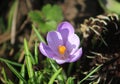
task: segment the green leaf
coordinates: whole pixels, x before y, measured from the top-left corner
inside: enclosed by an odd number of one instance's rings
[[[24,79],[20,73],[19,75],[19,72],[12,66],[8,63],[6,63],[6,64],[15,75],[25,83],[27,83]]]
[[[50,79],[49,83],[47,84],[53,84],[53,83],[57,76],[61,73],[62,69],[61,67],[58,71],[56,71]]]
[[[61,6],[56,5],[50,6],[52,5],[48,4],[44,6],[41,11],[33,11],[29,12],[29,16],[30,18],[33,23],[33,24],[37,24],[37,25],[39,29],[37,30],[43,33],[47,33],[48,31],[55,30],[59,22],[61,22],[63,20],[63,16],[62,11],[60,7]]]
[[[48,22],[47,20],[46,25],[48,25],[48,31],[53,30],[55,30],[57,26],[57,22],[53,20],[49,21]]]
[[[112,12],[116,13],[120,15],[120,2],[119,2],[116,0],[99,0],[99,2],[102,8],[107,12]]]
[[[51,31],[56,29],[57,25],[57,22],[53,20],[49,21],[48,21],[44,23],[42,21],[39,25],[40,30],[39,28],[39,30],[43,33],[46,33],[47,31]]]
[[[40,31],[45,34],[46,33],[49,31],[55,30],[57,26],[57,24],[54,20],[52,21],[53,20],[50,21],[42,22],[38,24],[38,29],[39,27],[38,31]]]
[[[60,6],[56,5],[50,6],[52,5],[48,4],[47,5],[43,7],[42,11],[46,18],[46,20],[55,20],[57,22],[61,21],[62,20],[63,20],[62,10],[61,10]]]
[[[33,22],[39,23],[43,22],[44,19],[42,18],[44,17],[40,11],[36,10],[34,11],[30,11],[28,14],[28,15]]]

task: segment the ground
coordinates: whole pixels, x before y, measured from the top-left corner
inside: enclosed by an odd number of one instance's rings
[[[93,77],[91,77],[91,79],[85,81],[84,84],[88,84],[92,80],[97,81],[99,77],[101,79],[100,80],[99,84],[119,84],[120,80],[120,30],[120,21],[115,15],[111,15],[111,16],[104,11],[101,7],[97,0],[41,0],[29,0],[23,1],[25,0],[20,0],[18,11],[18,14],[16,22],[16,31],[12,33],[15,33],[15,37],[11,37],[11,31],[11,30],[7,28],[8,13],[13,2],[13,0],[5,0],[0,2],[0,21],[2,21],[5,25],[0,24],[0,57],[19,62],[23,62],[23,57],[24,55],[23,48],[19,47],[23,45],[23,40],[25,36],[29,42],[29,47],[32,52],[32,48],[34,44],[34,39],[32,35],[34,34],[32,31],[30,18],[28,16],[28,12],[31,10],[41,10],[44,5],[48,4],[48,3],[52,5],[56,4],[60,6],[64,17],[63,21],[69,21],[74,27],[76,31],[76,32],[82,39],[81,41],[83,49],[83,55],[81,59],[79,60],[80,62],[80,66],[76,61],[75,63],[72,70],[70,74],[68,75],[73,76],[75,75],[76,77],[75,81],[80,80],[81,80],[85,77],[85,73],[89,73],[92,69],[101,64],[102,66],[98,72],[94,73]],[[82,27],[81,24],[91,27],[93,27],[93,25],[97,25],[101,28],[103,27],[107,28],[108,32],[107,30],[104,34],[104,29],[98,30],[96,30],[100,33],[107,44],[106,46],[105,43],[101,43],[101,36],[96,35],[96,33],[90,30],[88,34],[88,37],[83,37],[83,32],[80,31]],[[110,19],[109,21],[103,20],[108,24],[106,25],[102,24],[98,21],[99,22],[95,21],[92,25],[92,23],[90,19],[92,16],[95,20],[96,19],[98,15],[104,15]],[[1,62],[0,65],[0,69],[1,71],[1,67],[5,66],[7,74],[9,74],[9,78],[13,79],[15,78],[11,71],[7,68],[5,64]],[[68,64],[64,64],[60,66],[63,67],[66,72]],[[19,59],[15,57],[18,53],[19,52],[21,53]],[[42,59],[41,58],[44,59],[45,58],[41,57],[40,57],[40,61]],[[10,40],[14,40],[13,44]],[[42,35],[45,37],[46,33]],[[89,20],[86,23],[85,20]],[[40,55],[41,56],[41,53],[39,53]]]

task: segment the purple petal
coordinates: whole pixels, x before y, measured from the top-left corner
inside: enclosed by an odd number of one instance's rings
[[[64,42],[66,42],[66,41],[69,36],[69,35],[74,34],[74,29],[72,25],[68,22],[63,22],[60,24],[59,25],[57,29],[58,32],[60,32],[63,38]]]
[[[71,56],[78,48],[80,44],[80,42],[79,37],[75,34],[72,35],[68,37],[68,41],[66,42],[66,46],[68,50],[67,49],[68,52],[68,54],[69,52]]]
[[[58,25],[57,31],[60,32],[65,29],[69,31],[69,34],[73,34],[74,33],[74,29],[72,25],[68,22],[62,22],[62,23]]]
[[[55,61],[59,64],[62,64],[69,61],[64,60],[57,60]]]
[[[61,59],[59,55],[58,57],[51,49],[52,48],[48,48],[50,47],[43,43],[40,43],[39,48],[42,54],[47,57],[50,58],[54,59],[55,60],[60,60]]]
[[[70,61],[68,62],[74,62],[78,60],[82,55],[82,48],[81,48],[75,52],[72,56],[71,58],[70,56]]]
[[[44,43],[40,43],[39,48],[41,52],[43,55],[49,57],[47,58],[52,58],[54,55],[55,57],[55,55],[51,49],[45,44]]]
[[[50,31],[47,35],[47,39],[48,45],[52,50],[54,53],[58,54],[58,46],[63,45],[63,41],[62,37],[60,33],[56,31],[52,31],[51,33]]]

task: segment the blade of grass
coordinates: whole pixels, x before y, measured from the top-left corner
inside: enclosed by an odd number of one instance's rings
[[[36,84],[41,84],[43,80],[44,76],[44,74],[42,72],[39,71],[35,72],[37,77],[36,81],[38,83]]]
[[[105,40],[104,40],[102,36],[101,37],[102,42],[106,45],[105,46],[109,47],[108,46],[108,45]]]
[[[35,82],[33,80],[34,74],[33,67],[32,69],[32,64],[29,51],[28,46],[26,39],[24,39],[24,45],[25,55],[26,53],[25,58],[26,65],[27,67],[28,75],[31,80],[31,82]]]
[[[57,73],[59,66],[56,64],[55,66],[55,62],[54,64],[52,60],[48,58],[48,60],[50,63],[55,73],[56,71]],[[65,73],[63,71],[62,74],[61,73],[58,77],[59,81],[60,79],[63,83],[65,81],[66,77]]]
[[[1,61],[5,63],[8,63],[13,65],[21,67],[23,65],[18,63],[17,63],[3,58],[0,58],[0,62]]]
[[[45,44],[45,41],[38,31],[33,24],[32,27],[37,36],[40,41],[40,42],[44,42]]]
[[[74,84],[74,79],[76,78],[72,77],[69,77],[67,80],[66,84]]]
[[[35,60],[32,54],[31,53],[30,51],[29,54],[31,61],[32,64],[35,64]]]
[[[54,64],[51,59],[48,58],[48,60],[50,63],[55,73],[57,70],[58,70],[56,66]]]
[[[94,73],[98,71],[102,65],[102,64],[98,66],[87,75],[85,76],[87,77],[85,77],[80,81],[77,83],[80,84],[88,78]]]
[[[35,63],[38,64],[38,51],[37,42],[35,42],[35,47],[34,51],[35,55]]]
[[[61,73],[62,69],[61,67],[58,71],[56,71],[50,79],[49,83],[47,84],[53,84],[53,83],[57,76]]]
[[[68,76],[69,76],[71,71],[74,64],[72,63],[70,63],[67,71]]]
[[[8,84],[15,84],[10,80],[8,80]]]
[[[36,82],[34,78],[35,77],[34,74],[34,69],[33,71],[31,60],[29,56],[25,56],[25,60],[27,68],[28,78],[29,76],[29,82],[28,80],[29,84],[37,84],[34,82]]]
[[[7,78],[6,73],[4,68],[3,67],[1,72],[2,74],[4,79],[4,83],[7,84],[8,79]]]
[[[25,65],[23,63],[20,74],[24,77],[25,77]],[[20,79],[19,82],[19,84],[24,84],[24,81]]]
[[[27,83],[26,80],[25,81],[21,74],[19,74],[19,72],[12,66],[8,63],[6,63],[6,64],[15,75],[25,83]]]

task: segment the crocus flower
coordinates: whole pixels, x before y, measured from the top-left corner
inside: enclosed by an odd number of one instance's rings
[[[63,22],[60,24],[59,25],[56,31],[52,31],[48,32],[47,37],[47,41],[48,45],[47,45],[44,43],[40,43],[39,48],[42,54],[49,58],[53,59],[54,60],[59,64],[62,64],[68,62],[74,62],[76,61],[81,57],[82,53],[82,48],[79,48],[80,42],[80,40],[78,36],[74,33],[74,29],[72,25],[68,22]]]

